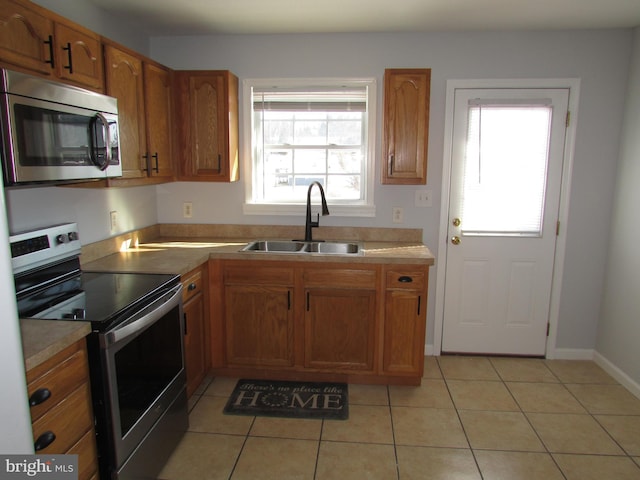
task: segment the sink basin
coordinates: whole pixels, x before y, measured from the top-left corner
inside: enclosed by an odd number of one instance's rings
[[[242,249],[242,251],[250,251],[288,253],[296,253],[301,251],[307,245],[303,242],[289,241],[270,241],[258,241],[252,242]]]
[[[358,244],[354,243],[326,242],[313,242],[307,244],[307,248],[309,252],[316,253],[339,254],[351,254],[349,255],[357,254],[360,250]]]
[[[288,253],[297,254],[313,254],[358,255],[362,253],[359,243],[341,242],[312,242],[277,240],[261,240],[251,242],[240,251],[253,252]]]

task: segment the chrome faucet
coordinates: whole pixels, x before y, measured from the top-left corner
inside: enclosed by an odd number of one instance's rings
[[[311,212],[311,191],[314,185],[317,185],[320,190],[322,206],[322,216],[329,215],[329,212],[323,188],[320,182],[314,180],[309,186],[307,194],[306,215],[305,232],[305,236],[304,241],[308,242],[312,241],[312,227],[319,227],[319,218],[320,214],[317,214],[317,218],[316,221],[312,221]]]

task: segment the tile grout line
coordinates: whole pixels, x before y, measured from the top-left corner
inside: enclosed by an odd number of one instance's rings
[[[455,411],[459,422],[467,442],[468,448],[471,453],[479,475],[480,475],[481,480],[484,479],[484,475],[480,467],[474,450],[471,445],[466,429],[463,422],[458,408],[454,400],[446,377],[441,367],[439,357],[438,357],[436,361],[446,388]]]
[[[238,452],[237,456],[231,469],[228,479],[231,480],[233,477],[234,473],[245,447],[250,435],[250,432],[257,418],[254,416],[248,429],[246,434],[244,436],[244,440],[241,447]]]
[[[392,439],[393,443],[394,454],[396,466],[396,479],[400,480],[400,466],[398,456],[393,418],[393,412],[391,402],[391,397],[389,385],[386,385],[386,389],[388,406],[391,426]]]
[[[320,451],[322,442],[322,438],[324,429],[325,419],[322,419],[321,424],[320,431],[318,439],[318,444],[316,452],[316,458],[314,468],[313,479],[315,480],[317,478],[319,459]]]
[[[538,439],[545,450],[546,453],[550,458],[564,479],[566,480],[567,478],[564,472],[559,465],[556,460],[552,453],[532,423],[530,419],[517,399],[499,372],[497,372],[499,377],[500,377],[505,388],[509,393],[516,404],[520,410],[520,412]],[[545,364],[544,366],[551,374],[555,376],[555,375]],[[495,365],[489,360],[492,365],[495,370]],[[565,386],[561,383],[560,384],[564,386]]]
[[[619,448],[623,452],[625,457],[629,458],[633,463],[636,463],[632,457],[627,451],[613,436],[605,426],[600,423],[596,417],[578,397],[567,387],[565,383],[561,383],[564,387],[575,400],[584,408],[587,413],[596,423]],[[604,384],[580,384],[570,383],[576,385],[606,385]]]

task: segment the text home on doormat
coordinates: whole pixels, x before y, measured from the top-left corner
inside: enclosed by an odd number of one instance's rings
[[[228,414],[298,418],[337,419],[343,420],[348,418],[348,384],[339,383],[299,382],[240,379],[237,383],[225,406],[224,413]]]

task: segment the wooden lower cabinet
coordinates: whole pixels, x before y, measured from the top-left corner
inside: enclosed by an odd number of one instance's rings
[[[225,288],[225,316],[227,359],[229,365],[248,366],[267,366],[292,367],[294,363],[293,336],[293,318],[291,304],[291,288],[282,286],[246,285],[230,285]]]
[[[309,368],[336,371],[365,371],[370,372],[374,370],[376,291],[360,290],[311,288],[307,290],[307,305],[305,317],[305,367]]]
[[[294,273],[293,269],[279,265],[256,268],[255,264],[243,262],[237,263],[231,262],[225,264],[222,270],[224,295],[224,305],[222,315],[225,334],[226,363],[230,366],[271,367],[287,368],[294,366],[294,328],[293,301]]]
[[[206,264],[184,275],[182,279],[183,291],[183,308],[185,328],[184,342],[185,360],[185,366],[187,381],[187,396],[190,397],[200,385],[209,371],[209,336],[208,307],[207,268]]]
[[[304,330],[304,367],[309,368],[341,372],[372,373],[375,367],[374,358],[376,350],[377,294],[376,288],[379,275],[377,267],[362,267],[336,266],[329,268],[322,266],[307,266],[303,269],[302,277],[305,299]]]
[[[424,345],[426,318],[427,275],[425,271],[407,268],[401,269],[393,267],[385,270],[385,309],[383,371],[388,374],[413,375],[422,376],[424,365]]]
[[[81,339],[41,364],[27,371],[27,387],[31,408],[32,427],[34,436],[34,447],[37,454],[78,454],[79,480],[86,480],[98,477],[97,450],[90,387],[87,355],[85,339]]]
[[[294,261],[217,259],[209,261],[211,305],[211,345],[212,371],[213,375],[242,376],[256,378],[329,381],[346,381],[354,383],[376,383],[419,384],[422,375],[425,337],[426,281],[428,266],[418,266],[404,270],[379,264],[359,264]],[[402,276],[413,275],[414,280],[410,287],[388,279],[398,275]]]

